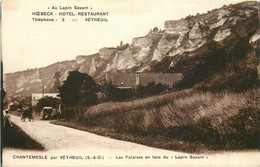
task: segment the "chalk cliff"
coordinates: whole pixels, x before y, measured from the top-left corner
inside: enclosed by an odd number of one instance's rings
[[[46,92],[54,91],[55,81],[55,73],[60,72],[59,80],[61,84],[66,78],[69,71],[76,69],[89,74],[98,81],[104,76],[104,72],[111,72],[109,73],[122,72],[181,72],[189,76],[193,71],[196,76],[202,71],[197,71],[201,64],[207,70],[213,70],[207,66],[213,67],[215,65],[209,65],[211,62],[211,55],[220,55],[214,58],[215,63],[224,64],[223,60],[235,63],[236,58],[240,53],[247,58],[247,63],[251,62],[250,69],[256,70],[259,63],[259,41],[260,37],[259,24],[259,2],[245,2],[227,6],[225,6],[219,9],[215,9],[204,14],[198,14],[195,16],[188,16],[180,20],[171,20],[165,21],[165,26],[163,31],[155,28],[142,37],[137,37],[133,38],[132,43],[109,48],[107,47],[102,48],[96,53],[92,55],[78,55],[75,60],[69,61],[59,62],[46,67],[13,73],[5,74],[4,83],[8,96],[27,96],[34,92],[41,92],[44,85]],[[224,59],[221,55],[232,57],[232,59]],[[220,72],[222,67],[218,70],[214,68],[213,72]],[[244,61],[243,57],[236,62],[237,63]],[[206,74],[199,82],[208,77]],[[239,50],[239,48],[246,48],[246,51]],[[224,67],[232,68],[227,65]]]

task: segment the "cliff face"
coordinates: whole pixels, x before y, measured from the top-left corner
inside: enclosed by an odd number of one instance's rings
[[[86,56],[77,56],[75,60],[56,63],[47,67],[8,74],[5,75],[5,87],[9,96],[25,96],[29,95],[33,92],[41,92],[44,85],[46,92],[55,91],[54,87],[57,80],[62,84],[62,81],[66,79],[69,71],[76,69],[82,72],[86,72],[98,80],[104,76],[104,72],[148,72],[177,72],[188,73],[196,71],[200,64],[204,65],[208,63],[211,55],[219,55],[217,58],[224,54],[233,58],[229,61],[235,63],[232,59],[236,59],[236,55],[232,54],[239,50],[238,46],[245,46],[250,49],[245,52],[241,53],[251,58],[246,63],[251,62],[250,68],[257,69],[260,33],[259,30],[258,2],[244,2],[238,4],[227,6],[207,12],[209,13],[193,16],[189,16],[181,20],[173,20],[165,21],[165,29],[162,31],[155,28],[146,35],[142,37],[133,38],[132,43],[112,48],[101,48],[98,53]],[[61,73],[59,77],[54,77],[57,72]],[[198,76],[198,73],[193,74]]]

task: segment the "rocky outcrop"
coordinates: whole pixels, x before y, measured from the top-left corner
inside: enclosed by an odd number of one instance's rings
[[[104,59],[105,60],[109,59],[114,52],[115,50],[115,48],[101,48],[99,51],[100,58]]]
[[[260,29],[250,38],[249,43],[254,45],[255,48],[257,48],[257,45],[259,48],[260,34]],[[253,44],[257,44],[255,45]]]
[[[132,43],[133,58],[134,58],[136,62],[143,62],[143,63],[148,60],[147,59],[150,54],[151,49],[153,45],[153,39],[150,37],[140,37],[136,38],[133,38]]]
[[[197,39],[201,39],[202,37],[202,33],[200,27],[200,25],[197,21],[196,23],[190,31],[189,34],[189,39],[193,40]]]
[[[189,25],[189,21],[187,20],[168,20],[170,21],[165,21],[164,25],[165,27],[165,32],[168,34],[183,34],[188,32],[189,30],[190,32]]]
[[[216,33],[216,34],[213,40],[218,42],[221,41],[222,41],[228,37],[231,33],[231,29],[223,29],[225,30],[221,29]]]
[[[115,61],[117,62],[116,70],[123,71],[127,69],[131,69],[136,63],[136,62],[133,57],[132,55],[132,51],[130,47],[129,47],[123,51],[121,51],[117,52],[117,58],[119,58]]]

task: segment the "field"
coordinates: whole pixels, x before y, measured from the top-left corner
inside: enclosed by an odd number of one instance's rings
[[[239,150],[260,149],[260,145],[259,141],[260,135],[260,88],[241,93],[224,92],[218,93],[196,91],[192,89],[184,90],[167,94],[161,95],[125,102],[109,102],[99,104],[88,109],[84,112],[84,116],[80,120],[67,122],[56,122],[56,124],[60,124],[119,139],[131,141],[151,146],[173,150],[179,150],[189,152],[196,152],[226,150]]]

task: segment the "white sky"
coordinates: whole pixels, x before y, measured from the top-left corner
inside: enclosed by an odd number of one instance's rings
[[[97,53],[100,48],[105,47],[115,47],[120,44],[121,39],[125,43],[131,43],[132,38],[146,35],[150,29],[157,27],[163,29],[165,20],[178,20],[189,15],[195,15],[198,13],[205,13],[209,10],[221,7],[225,4],[236,3],[242,0],[166,0],[126,0],[101,1],[79,0],[70,1],[66,0],[32,1],[33,0],[4,0],[2,7],[3,14],[2,34],[4,73],[13,72],[30,68],[43,67],[61,61],[74,59],[78,55],[87,55]],[[83,17],[78,17],[79,21],[77,23],[68,21],[69,17],[65,17],[65,22],[33,22],[31,13],[38,11],[48,11],[49,6],[89,6],[93,8],[92,11],[100,11],[109,12],[108,23],[93,23],[85,22]]]

